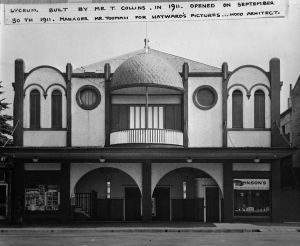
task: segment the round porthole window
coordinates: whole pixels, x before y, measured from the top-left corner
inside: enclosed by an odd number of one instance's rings
[[[193,97],[194,102],[197,107],[204,110],[207,110],[213,107],[217,102],[218,98],[216,90],[212,87],[207,85],[205,85],[198,87],[195,91]]]
[[[76,95],[76,99],[79,106],[84,109],[87,110],[91,110],[96,108],[100,103],[101,99],[101,95],[99,91],[96,87],[90,85],[86,85],[86,86],[81,87],[78,91]]]

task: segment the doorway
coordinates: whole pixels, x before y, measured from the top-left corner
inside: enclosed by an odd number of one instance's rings
[[[218,222],[219,220],[219,188],[217,187],[206,187],[206,222]]]
[[[165,221],[169,221],[170,219],[170,188],[168,187],[156,187],[153,193],[154,203],[155,210],[154,213],[153,220]]]
[[[138,187],[125,187],[125,220],[128,221],[137,221],[141,219],[141,196],[140,191]]]

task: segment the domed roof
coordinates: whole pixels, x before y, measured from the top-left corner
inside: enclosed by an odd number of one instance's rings
[[[154,87],[163,87],[172,88],[178,90],[183,90],[183,85],[181,77],[177,71],[166,61],[158,55],[151,53],[141,53],[143,54],[138,54],[128,59],[119,66],[116,70],[113,76],[111,84],[111,89],[114,90],[129,87],[147,87],[145,86]]]

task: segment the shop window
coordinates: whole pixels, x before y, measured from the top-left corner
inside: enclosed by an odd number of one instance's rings
[[[30,94],[30,128],[40,128],[40,92],[37,90],[32,90]]]
[[[261,90],[257,90],[254,95],[254,127],[257,128],[265,128],[265,95],[263,91]]]
[[[234,216],[270,216],[270,200],[269,183],[269,179],[234,179]]]
[[[52,124],[52,128],[62,128],[62,93],[58,90],[54,90],[52,94],[51,101],[51,114]]]
[[[59,210],[60,202],[60,191],[59,186],[55,185],[36,185],[36,186],[28,188],[25,189],[25,210],[28,211],[34,212],[35,211],[57,211]]]
[[[243,128],[243,95],[241,91],[237,90],[235,90],[232,94],[232,128]]]

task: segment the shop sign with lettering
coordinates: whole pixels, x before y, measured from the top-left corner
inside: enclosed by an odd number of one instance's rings
[[[269,183],[269,179],[234,179],[233,182],[234,190],[269,190],[270,186]]]

